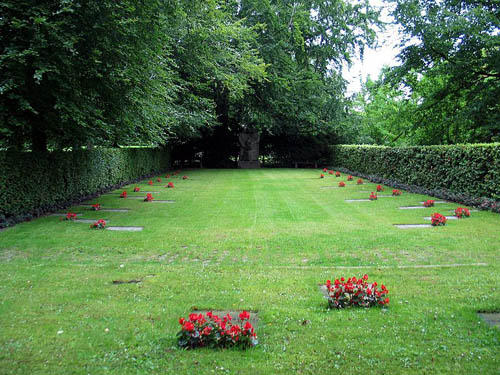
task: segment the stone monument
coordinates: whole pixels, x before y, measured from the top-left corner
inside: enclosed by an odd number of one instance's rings
[[[260,133],[255,133],[243,132],[239,134],[240,151],[238,163],[238,167],[246,169],[251,168],[260,168],[259,155],[259,151]]]

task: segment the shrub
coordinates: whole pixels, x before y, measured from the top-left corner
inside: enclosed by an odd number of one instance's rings
[[[321,174],[320,177],[322,179],[325,177],[324,174]]]
[[[335,172],[336,177],[340,177],[341,175],[341,173],[337,171],[336,174]]]
[[[369,197],[370,200],[376,200],[378,199],[376,194],[373,193],[375,192],[371,192],[370,196]]]
[[[336,308],[338,309],[356,306],[363,307],[384,306],[389,303],[389,299],[387,295],[389,292],[385,286],[381,284],[381,288],[379,291],[377,282],[367,283],[368,275],[365,275],[357,280],[355,276],[345,281],[344,277],[335,280],[333,285],[330,280],[327,280],[326,285],[328,292],[328,304],[330,308]]]
[[[248,312],[244,311],[239,314],[239,319],[238,323],[232,322],[232,317],[228,314],[221,318],[209,311],[205,315],[201,314],[190,314],[188,320],[180,317],[179,322],[182,328],[177,335],[178,339],[178,345],[183,348],[187,348],[191,349],[199,347],[220,348],[234,347],[245,348],[251,347],[257,345],[257,336],[253,327],[249,321],[250,315]]]
[[[147,193],[146,198],[145,197],[144,201],[149,202],[150,202],[154,199],[151,193]]]
[[[435,213],[431,215],[431,222],[432,226],[443,226],[445,225],[447,221],[446,217],[438,213]]]
[[[153,185],[153,181],[151,180],[149,180],[148,183],[148,185],[152,186]]]
[[[140,188],[138,187],[134,187],[134,190],[132,191],[136,192],[140,192]]]
[[[95,211],[99,211],[101,208],[100,204],[98,203],[96,204],[92,204],[91,209],[91,210]]]
[[[77,214],[75,213],[69,212],[65,215],[67,216],[62,217],[61,220],[69,221],[73,221],[76,220],[77,216]]]
[[[363,184],[363,180],[361,178],[357,180],[357,184],[359,185]]]
[[[339,181],[339,187],[345,187],[345,185],[346,187],[345,182],[341,181],[340,183]]]
[[[393,189],[392,194],[394,196],[399,196],[403,193],[401,191],[397,189]]]
[[[118,148],[114,149],[97,148],[90,150],[81,150],[68,152],[60,151],[42,153],[32,152],[0,152],[0,228],[16,224],[15,223],[72,206],[84,200],[92,199],[101,194],[144,179],[168,170],[170,162],[169,152],[164,150],[140,148]],[[18,191],[24,192],[21,196]]]
[[[500,143],[495,144],[398,147],[346,145],[332,146],[333,159],[331,164],[345,173],[354,174],[373,181],[414,193],[428,195],[482,209],[489,209],[495,212],[500,212]]]
[[[377,185],[376,189],[378,193],[379,192],[380,192],[384,190],[382,186],[381,185]]]
[[[125,191],[123,191],[120,195],[119,197],[122,198],[127,198],[127,192]]]
[[[353,176],[351,175],[350,174],[347,178],[347,181],[352,181],[353,180]]]
[[[459,207],[455,209],[455,216],[459,219],[466,217],[470,217],[470,211],[466,208]]]
[[[183,180],[187,180],[188,179],[188,175],[187,177],[186,175],[182,177]]]
[[[168,182],[167,187],[168,188],[174,188],[174,184],[172,182]]]

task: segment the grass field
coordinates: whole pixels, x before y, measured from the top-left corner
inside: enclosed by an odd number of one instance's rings
[[[129,208],[130,212],[92,212],[86,207],[74,207],[69,210],[83,214],[81,218],[108,219],[110,225],[138,225],[146,228],[137,233],[90,230],[88,224],[61,221],[58,217],[47,216],[0,232],[0,374],[454,374],[500,374],[500,330],[485,324],[475,313],[479,310],[500,311],[500,215],[489,212],[472,213],[471,218],[451,221],[444,227],[400,230],[392,224],[430,223],[422,219],[434,212],[451,215],[457,204],[448,203],[425,209],[401,210],[397,207],[415,205],[431,197],[406,193],[397,198],[381,198],[372,202],[344,202],[350,198],[367,198],[376,185],[369,183],[359,186],[350,181],[344,189],[329,189],[347,176],[319,178],[320,170],[290,169],[263,169],[259,170],[205,170],[183,171],[190,179],[173,178],[175,189],[165,189],[166,181],[149,186],[145,182],[123,188],[133,196],[132,187],[161,192],[154,199],[174,199],[174,204],[148,203],[107,194],[89,203],[100,202],[104,208]],[[258,346],[248,350],[183,350],[176,348],[177,319],[196,309],[259,311]],[[389,288],[390,308],[331,310],[317,288],[328,279],[365,275]],[[142,280],[138,283],[115,285],[112,280]],[[384,194],[390,195],[392,190],[386,187]]]

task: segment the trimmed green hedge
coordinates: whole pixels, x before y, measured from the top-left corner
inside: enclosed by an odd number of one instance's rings
[[[11,225],[19,221],[26,220],[89,198],[101,193],[118,187],[126,183],[168,170],[170,163],[169,151],[157,149],[131,148],[123,149],[99,149],[68,152],[59,151],[43,154],[28,152],[24,153],[6,152],[0,152],[0,227]]]
[[[485,208],[491,208],[492,201],[500,201],[500,144],[481,144],[437,146],[392,147],[355,145],[344,145],[332,146],[333,156],[332,165],[345,168],[353,173],[366,175],[375,178],[390,180],[396,183],[420,188],[444,198],[465,202],[471,202],[477,205],[485,204]]]

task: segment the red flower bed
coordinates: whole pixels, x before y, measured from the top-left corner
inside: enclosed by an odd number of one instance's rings
[[[148,186],[149,184],[150,186],[153,185],[153,181],[151,180],[149,180],[148,182]]]
[[[361,178],[357,180],[357,184],[359,185],[363,184],[363,180]]]
[[[334,171],[330,170],[327,172],[331,175],[335,174],[334,173]]]
[[[186,175],[182,177],[183,180],[187,180],[188,179],[188,175],[187,177]]]
[[[167,188],[174,188],[174,184],[171,182],[170,181],[167,185]]]
[[[120,194],[120,198],[127,198],[127,193],[128,192],[124,191]]]
[[[165,177],[166,179],[167,177],[167,179],[171,177],[170,173],[169,175],[168,173]]]
[[[134,190],[132,191],[136,192],[140,192],[140,188],[138,187],[134,187]]]
[[[399,190],[395,189],[392,191],[392,195],[395,196],[399,196],[403,193]]]
[[[380,192],[384,190],[382,186],[381,185],[377,185],[376,189],[378,193],[379,192]]]
[[[350,175],[347,177],[347,181],[353,181],[353,177],[354,176]]]
[[[91,227],[89,228],[94,229],[105,229],[106,225],[106,224],[105,220],[101,219],[100,219],[89,226]]]
[[[62,217],[61,220],[69,221],[73,221],[76,220],[77,216],[77,214],[75,213],[69,212],[65,215],[67,216]]]
[[[327,168],[325,168],[324,167],[323,172],[327,172]]]
[[[455,216],[459,219],[466,217],[470,217],[470,213],[469,209],[460,207],[459,206],[456,210],[455,208]]]
[[[340,183],[339,181],[339,187],[345,187],[345,185],[346,187],[345,182],[341,181]]]
[[[146,198],[145,197],[144,201],[149,202],[150,202],[154,199],[151,193],[147,193]]]
[[[355,306],[365,307],[384,306],[389,303],[389,299],[387,295],[389,292],[385,286],[381,284],[381,288],[379,291],[377,282],[367,283],[368,275],[364,275],[362,278],[356,279],[356,277],[349,278],[346,282],[344,276],[340,280],[336,279],[332,285],[331,280],[327,280],[326,285],[328,292],[328,303],[330,308],[343,308]]]
[[[424,202],[423,205],[425,207],[430,207],[434,206],[435,201],[433,200],[428,200]]]
[[[376,194],[373,193],[375,192],[371,192],[370,196],[369,197],[370,200],[376,200],[378,199]]]
[[[163,182],[162,181],[161,178],[157,178],[156,182],[157,181],[159,183]]]
[[[91,210],[95,211],[99,211],[101,207],[100,204],[96,203],[98,204],[94,204],[91,206]]]
[[[244,310],[239,316],[238,322],[233,322],[232,317],[228,314],[222,318],[210,312],[204,314],[190,314],[188,320],[180,318],[179,323],[182,327],[181,331],[177,334],[178,340],[178,345],[183,348],[193,348],[202,347],[219,348],[236,347],[245,348],[257,345],[257,336],[252,325],[249,321],[250,314]]]
[[[341,175],[341,173],[337,171],[336,174],[335,172],[336,177],[340,177]]]
[[[438,213],[435,213],[431,215],[431,224],[434,226],[443,226],[445,225],[447,221],[446,217]]]
[[[321,174],[320,177],[322,179],[325,177],[324,174]]]

